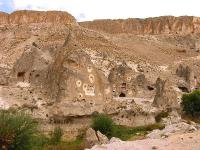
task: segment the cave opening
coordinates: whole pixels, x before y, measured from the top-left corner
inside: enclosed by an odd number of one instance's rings
[[[150,92],[151,91],[155,89],[151,86],[147,86],[147,88]]]
[[[25,79],[25,72],[19,72],[17,73],[17,77],[20,81],[24,81]]]
[[[126,94],[122,92],[121,92],[119,96],[120,97],[126,97]]]
[[[189,91],[187,87],[180,86],[178,87],[182,92],[186,93],[189,93]]]

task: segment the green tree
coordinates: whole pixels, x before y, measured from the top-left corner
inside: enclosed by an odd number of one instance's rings
[[[99,131],[103,134],[104,134],[108,137],[110,137],[112,134],[113,129],[114,125],[114,123],[112,119],[110,117],[103,114],[99,114],[101,115],[98,115],[93,118],[92,127],[95,131]]]
[[[183,112],[184,110],[187,115],[191,115],[192,117],[196,117],[200,115],[200,91],[198,90],[197,90],[193,91],[193,92],[189,94],[185,94],[182,96],[182,100],[181,104],[183,108]]]
[[[0,149],[7,150],[28,150],[32,148],[32,146],[31,141],[34,135],[37,131],[37,122],[34,121],[30,116],[26,114],[21,112],[17,112],[13,113],[8,111],[0,111]]]

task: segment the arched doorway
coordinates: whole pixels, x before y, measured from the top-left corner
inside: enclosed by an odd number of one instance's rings
[[[122,92],[121,92],[119,96],[120,97],[126,97],[126,94]]]

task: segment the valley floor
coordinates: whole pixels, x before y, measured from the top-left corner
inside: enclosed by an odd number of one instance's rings
[[[200,150],[200,131],[198,131],[191,133],[187,133],[183,134],[173,135],[167,138],[161,139],[147,139],[134,141],[124,142],[115,142],[107,144],[102,145],[98,145],[94,146],[91,150],[150,150],[154,149],[163,150]]]

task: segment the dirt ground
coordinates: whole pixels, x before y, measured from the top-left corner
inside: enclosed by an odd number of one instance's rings
[[[192,133],[188,133],[176,135],[163,139],[147,139],[134,141],[124,142],[114,142],[109,144],[101,145],[94,146],[91,150],[150,150],[154,149],[161,150],[200,150],[200,131],[199,131]]]

